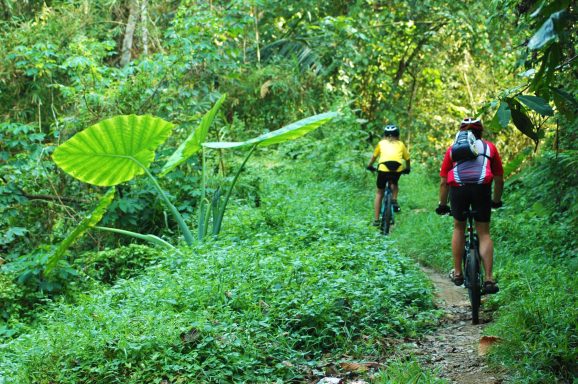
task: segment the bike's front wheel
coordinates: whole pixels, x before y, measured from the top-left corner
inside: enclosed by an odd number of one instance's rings
[[[387,235],[390,231],[391,225],[393,221],[392,194],[388,193],[384,196],[384,200],[382,216],[382,223],[381,223],[383,234]]]
[[[479,324],[479,312],[481,301],[481,288],[480,265],[480,260],[478,250],[475,248],[469,248],[466,253],[464,270],[465,272],[465,285],[468,290],[469,297],[471,305],[472,321],[473,324]]]

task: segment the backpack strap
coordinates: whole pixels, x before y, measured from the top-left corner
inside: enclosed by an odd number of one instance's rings
[[[490,160],[491,160],[491,157],[487,154],[489,146],[488,145],[484,140],[481,140],[483,145],[484,149],[482,154],[478,154],[478,156],[480,155],[485,157]]]

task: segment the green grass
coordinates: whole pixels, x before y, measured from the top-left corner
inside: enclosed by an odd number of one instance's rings
[[[449,271],[452,267],[450,246],[453,227],[453,219],[448,216],[439,217],[434,211],[438,203],[439,178],[434,178],[424,173],[416,166],[415,169],[409,176],[401,178],[399,200],[402,207],[402,212],[397,221],[393,236],[396,240],[396,246],[403,254],[411,256],[423,264],[434,268],[442,272]]]
[[[423,368],[416,360],[410,357],[410,358],[406,360],[398,359],[388,362],[386,369],[377,373],[372,381],[375,384],[397,384],[401,383],[406,384],[444,384],[448,381],[436,377],[435,373]]]
[[[262,189],[261,208],[249,208],[241,202],[227,215],[222,239],[183,250],[185,257],[170,254],[147,258],[158,261],[138,275],[119,280],[111,287],[78,297],[75,304],[55,304],[19,337],[0,346],[0,375],[9,383],[135,383],[168,381],[172,383],[308,381],[323,374],[327,361],[364,359],[385,360],[391,353],[380,339],[414,337],[435,323],[437,315],[432,299],[430,285],[411,259],[401,255],[369,225],[372,188],[367,188],[368,180],[362,173],[345,182],[341,173],[337,181],[312,169],[291,169],[287,163],[282,172],[271,169]]]

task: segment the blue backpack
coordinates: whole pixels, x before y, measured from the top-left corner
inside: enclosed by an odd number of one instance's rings
[[[461,162],[472,160],[476,159],[478,155],[478,151],[476,147],[475,143],[477,139],[471,131],[467,130],[468,131],[459,131],[456,135],[451,150],[451,157],[452,161],[460,163]]]

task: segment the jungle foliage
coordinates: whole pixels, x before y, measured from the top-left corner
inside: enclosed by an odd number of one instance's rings
[[[334,321],[336,299],[364,268],[340,248],[359,245],[359,255],[376,245],[357,228],[324,225],[322,215],[294,217],[293,210],[304,204],[295,189],[309,196],[309,210],[320,204],[333,207],[338,200],[317,198],[321,191],[278,169],[298,162],[315,164],[315,168],[294,168],[296,173],[313,172],[322,181],[371,187],[360,173],[384,123],[399,124],[417,174],[409,209],[428,210],[441,158],[463,116],[481,116],[485,125],[485,137],[497,144],[506,169],[505,216],[496,215],[499,276],[513,283],[493,304],[496,310],[496,331],[510,336],[494,355],[527,382],[568,381],[575,373],[575,314],[562,303],[574,301],[576,259],[577,195],[578,87],[576,2],[568,0],[488,0],[469,2],[442,0],[203,1],[191,0],[76,0],[24,1],[0,0],[0,336],[9,343],[0,345],[0,352],[21,353],[36,339],[70,341],[67,325],[94,316],[119,316],[118,328],[103,330],[95,323],[85,323],[86,331],[104,332],[95,347],[107,360],[76,362],[58,347],[54,351],[55,366],[43,360],[47,351],[35,348],[24,365],[0,365],[0,377],[10,371],[22,377],[50,372],[59,383],[58,366],[81,382],[84,373],[105,376],[114,372],[127,380],[163,379],[136,367],[145,361],[178,379],[183,366],[208,368],[210,361],[181,354],[192,345],[177,341],[190,330],[209,326],[207,348],[246,368],[210,378],[215,381],[244,377],[249,382],[266,376],[242,376],[262,362],[280,379],[309,377],[322,357],[305,355],[303,351],[333,337],[335,353],[368,353],[362,332],[420,333],[430,325],[432,307],[426,299],[411,316],[392,321],[379,314],[379,304],[369,300],[367,317]],[[281,355],[300,361],[295,367],[262,355],[269,333],[258,330],[268,310],[248,301],[253,294],[275,308],[266,329],[286,330],[282,311],[307,311],[308,303],[289,308],[283,297],[272,295],[265,279],[293,279],[277,268],[244,276],[263,260],[250,255],[251,243],[272,235],[295,256],[264,247],[285,264],[301,262],[315,272],[325,268],[305,258],[294,241],[328,236],[323,262],[352,274],[324,291],[316,291],[320,332],[310,335],[304,325],[296,339],[286,338]],[[146,171],[151,177],[129,177],[109,189],[79,182],[60,169],[59,155],[76,136],[117,116],[166,122],[161,147],[145,145]],[[400,251],[444,269],[449,258],[436,250],[447,249],[448,225],[428,212],[415,212],[405,217],[398,229]],[[161,306],[162,317],[175,322],[173,329],[158,330],[153,322],[143,321],[145,340],[135,341],[128,318],[158,304],[154,295],[138,296],[138,284],[183,293],[183,287],[163,287],[155,272],[172,279],[178,270],[199,297],[169,297]],[[249,279],[253,276],[263,283],[236,287],[247,301],[219,313],[232,298],[222,294],[229,279]],[[375,261],[384,256],[390,267],[364,275],[378,291],[381,272],[411,268],[404,257],[371,254]],[[249,352],[239,350],[230,327],[215,322],[219,315],[256,339]],[[146,359],[173,359],[148,353],[158,341],[183,359],[172,368]],[[379,377],[395,381],[396,370],[421,377],[420,366],[403,360]],[[378,297],[414,292],[416,276]],[[202,298],[206,309],[180,317],[180,308]],[[128,306],[125,314],[97,305],[99,300]],[[91,162],[72,154],[72,167],[81,170]],[[551,325],[548,332],[526,317],[529,312]],[[333,118],[319,125],[305,118],[327,113]],[[135,237],[164,246],[165,250],[135,244]],[[402,299],[388,304],[396,314],[404,304]],[[83,334],[77,348],[89,347],[89,334]],[[293,187],[274,179],[280,175],[296,182]],[[521,361],[510,351],[522,349],[528,355]],[[271,190],[273,186],[285,190],[291,201]],[[549,302],[564,306],[559,312],[551,312]],[[87,318],[74,318],[78,304]],[[352,239],[343,239],[340,231],[353,231]],[[258,328],[235,322],[236,315]],[[109,177],[122,176],[105,165]],[[184,326],[193,317],[201,326]],[[508,333],[508,324],[516,324],[516,332]],[[529,242],[536,245],[530,252],[523,249]],[[372,352],[386,359],[387,351]],[[125,295],[138,301],[114,299]]]

